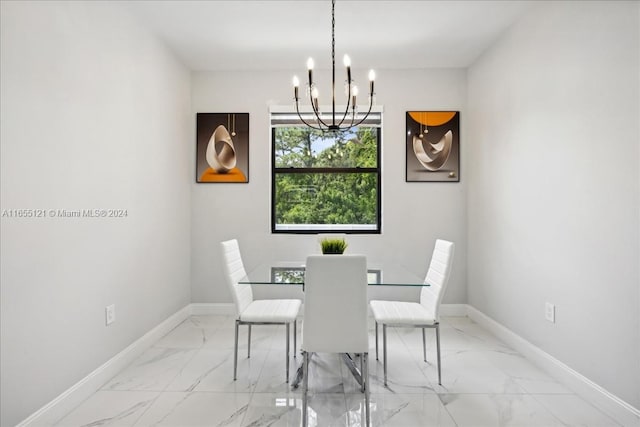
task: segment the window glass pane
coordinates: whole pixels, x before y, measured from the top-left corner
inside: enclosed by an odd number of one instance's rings
[[[322,168],[333,167],[348,168],[352,167],[371,168],[377,167],[377,128],[359,128],[349,132],[329,133],[324,133],[305,127],[295,127],[274,127],[275,168]]]
[[[355,172],[351,173],[274,173],[275,187],[275,230],[338,230],[376,230],[378,219],[378,173],[364,173]]]
[[[271,280],[277,283],[304,283],[304,268],[288,267],[271,267]]]

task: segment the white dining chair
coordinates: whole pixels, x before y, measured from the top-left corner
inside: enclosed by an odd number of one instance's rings
[[[370,426],[368,360],[367,301],[367,270],[366,257],[362,255],[312,255],[307,257],[305,276],[305,298],[301,349],[303,354],[303,426],[307,426],[307,397],[309,377],[309,362],[311,353],[354,353],[360,355],[361,390],[365,395],[365,409],[366,425]]]
[[[378,325],[382,323],[383,331],[383,359],[384,385],[387,386],[387,326],[396,327],[413,327],[422,329],[423,351],[423,358],[426,363],[426,347],[425,328],[435,328],[436,335],[438,382],[441,386],[441,363],[439,317],[439,308],[449,279],[454,253],[454,243],[440,239],[436,241],[432,257],[424,283],[428,285],[422,287],[420,295],[420,302],[410,302],[371,300],[370,305],[375,321],[376,360],[378,360]]]
[[[239,325],[248,325],[248,337],[247,358],[250,358],[251,338],[251,325],[286,325],[286,382],[289,383],[289,359],[290,325],[293,324],[294,349],[294,358],[296,353],[296,321],[301,305],[301,301],[297,299],[280,299],[254,300],[251,285],[237,283],[246,275],[237,239],[220,242],[224,259],[225,271],[228,285],[234,301],[237,314],[235,322],[234,365],[233,379],[237,379],[238,340],[239,336]]]

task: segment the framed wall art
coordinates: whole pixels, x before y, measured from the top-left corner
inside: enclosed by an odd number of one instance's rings
[[[459,111],[407,111],[406,116],[406,182],[459,182],[460,149],[459,138]]]
[[[196,183],[249,183],[249,113],[197,113],[196,134]]]

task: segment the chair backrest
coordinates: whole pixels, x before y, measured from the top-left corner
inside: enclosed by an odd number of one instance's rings
[[[346,352],[361,353],[368,352],[367,309],[367,270],[366,257],[362,255],[310,255],[306,260],[305,283],[304,289],[305,295],[302,346],[303,351],[338,353]]]
[[[438,239],[436,241],[432,257],[425,281],[429,286],[422,287],[420,298],[420,303],[431,312],[434,314],[434,319],[439,322],[439,308],[448,283],[451,270],[455,246],[453,242]]]
[[[231,292],[236,308],[238,317],[253,300],[251,285],[247,284],[239,284],[238,281],[246,275],[237,239],[220,242],[225,263],[224,264],[225,274],[227,279],[227,283]]]

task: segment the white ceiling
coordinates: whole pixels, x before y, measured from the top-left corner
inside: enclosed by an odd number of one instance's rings
[[[176,1],[128,1],[123,3],[141,22],[158,34],[191,70],[256,70],[305,69],[306,59],[310,56],[314,57],[318,68],[331,68],[331,0]],[[342,56],[349,53],[354,68],[402,68],[467,67],[532,5],[533,1],[493,1],[473,0],[423,1],[391,0],[383,1],[361,0],[336,0],[336,64],[341,68]]]

